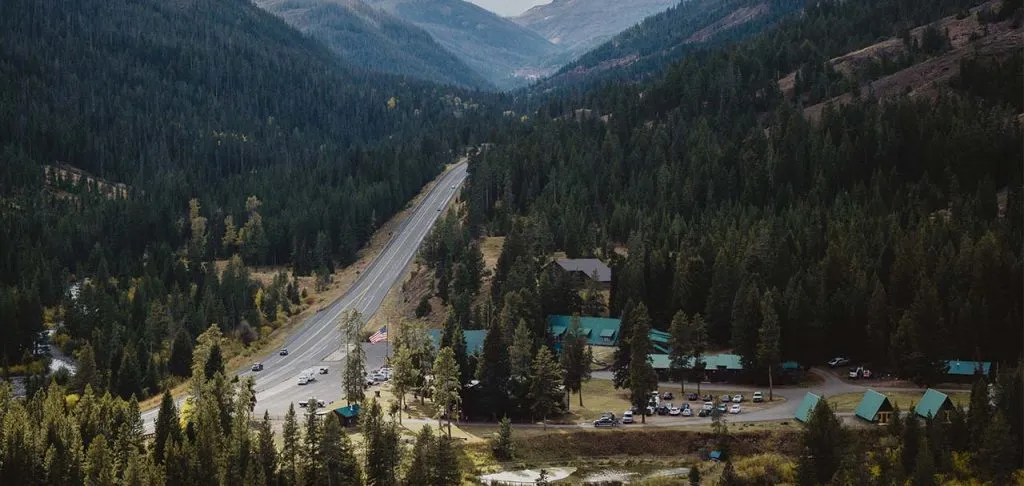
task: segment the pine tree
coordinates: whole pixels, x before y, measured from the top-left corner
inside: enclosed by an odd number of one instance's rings
[[[512,439],[512,431],[511,422],[506,415],[500,420],[498,432],[493,440],[491,445],[494,456],[500,460],[511,460],[515,455],[515,445]]]
[[[815,484],[828,484],[832,479],[841,464],[842,454],[842,447],[845,442],[845,434],[841,422],[825,399],[821,399],[812,412],[805,427],[801,440],[804,450],[809,452],[811,457],[802,458],[801,467],[808,468],[807,474],[815,480]]]
[[[978,378],[971,388],[970,403],[967,425],[971,437],[983,437],[985,431],[990,420],[991,412],[990,408],[988,386],[983,378]],[[971,441],[972,449],[976,450],[977,446],[981,445],[979,441]]]
[[[323,459],[320,448],[322,444],[322,433],[319,420],[316,414],[316,406],[308,406],[305,418],[305,433],[303,437],[303,444],[301,453],[303,482],[310,486],[316,486],[325,482],[325,472]]]
[[[483,388],[482,406],[487,410],[491,411],[492,420],[499,410],[504,410],[510,376],[509,357],[509,352],[504,342],[503,333],[499,320],[494,320],[484,340],[482,355],[478,363],[477,377]]]
[[[455,449],[455,445],[453,439],[441,436],[437,438],[434,459],[435,485],[440,486],[458,486],[462,484],[462,477],[460,465]]]
[[[533,361],[535,354],[535,338],[524,320],[520,320],[514,331],[509,354],[510,376],[511,380],[509,385],[513,400],[521,405],[526,403],[525,398],[528,394]]]
[[[101,390],[101,380],[97,366],[94,350],[91,345],[87,343],[75,354],[77,365],[77,369],[71,383],[71,389],[77,393],[84,393],[86,386],[90,386],[95,390]]]
[[[697,464],[693,464],[690,468],[688,475],[688,481],[691,486],[700,486],[701,482],[701,475],[700,470]]]
[[[400,461],[401,453],[398,430],[393,422],[384,422],[380,405],[375,399],[371,399],[370,403],[362,409],[361,424],[365,442],[365,470],[368,486],[390,486],[397,484],[397,471]]]
[[[564,372],[566,392],[579,394],[579,406],[583,408],[582,389],[582,384],[590,379],[591,373],[590,365],[592,360],[592,352],[587,343],[587,338],[582,331],[580,315],[575,315],[571,318],[569,326],[562,338],[562,346],[559,358]]]
[[[629,368],[631,356],[630,340],[632,335],[634,324],[634,311],[635,305],[632,300],[628,300],[624,306],[621,315],[619,336],[617,347],[614,353],[613,362],[611,368],[613,375],[613,385],[617,389],[629,388]]]
[[[320,447],[320,456],[326,477],[322,483],[331,486],[340,486],[360,484],[360,470],[353,446],[349,438],[344,432],[337,414],[331,413],[326,416],[323,428],[322,440]]]
[[[117,484],[115,472],[115,459],[108,446],[108,443],[104,435],[98,435],[90,444],[86,453],[86,459],[84,467],[85,484],[92,486],[113,486]]]
[[[757,360],[763,368],[767,368],[769,385],[769,401],[773,401],[773,367],[780,362],[780,328],[778,315],[775,306],[774,293],[770,290],[762,296],[761,307],[762,322],[759,334],[757,349]]]
[[[674,315],[669,328],[669,345],[670,349],[669,356],[671,373],[680,380],[681,388],[681,394],[685,392],[685,383],[686,379],[684,370],[690,366],[689,362],[693,357],[693,352],[692,348],[693,340],[689,335],[692,328],[688,316],[681,310]]]
[[[165,454],[165,448],[168,440],[174,440],[180,436],[179,421],[178,413],[173,398],[167,389],[163,394],[154,429],[153,452],[153,456],[156,463],[162,464]]]
[[[167,364],[169,372],[175,376],[186,377],[191,377],[191,365],[193,358],[193,347],[192,338],[186,330],[182,329],[176,333],[171,350],[171,354]]]
[[[692,354],[693,362],[692,372],[696,373],[697,389],[697,393],[700,394],[700,386],[706,365],[704,357],[709,345],[707,326],[706,322],[701,314],[695,314],[689,322],[691,328],[688,333],[690,341],[689,346]]]
[[[649,355],[653,347],[650,341],[649,333],[650,329],[650,319],[645,305],[641,303],[635,308],[633,328],[631,332],[630,347],[631,354],[628,371],[631,402],[641,415],[642,423],[645,423],[646,412],[651,393],[657,389],[657,376],[649,359]]]
[[[930,450],[928,438],[926,437],[921,440],[922,443],[919,449],[915,469],[913,482],[914,486],[937,486],[935,478],[936,468],[933,456]]]
[[[733,486],[740,484],[736,475],[734,467],[730,459],[725,464],[718,483],[718,486]]]
[[[300,445],[299,446],[300,434],[294,404],[290,404],[286,414],[282,432],[283,443],[280,455],[280,477],[283,483],[289,485],[298,485],[298,480]]]
[[[1021,452],[1015,443],[1008,423],[1001,409],[991,418],[983,436],[982,436],[976,457],[980,471],[984,478],[991,480],[995,484],[1009,484],[1009,480],[1019,461]]]
[[[434,460],[433,453],[436,446],[436,441],[429,425],[425,424],[418,434],[411,453],[411,462],[403,480],[403,484],[410,486],[416,486],[434,484],[436,477],[434,469]]]
[[[404,345],[397,348],[394,356],[391,361],[393,372],[391,379],[391,386],[398,400],[399,412],[398,417],[400,425],[402,422],[402,411],[405,410],[405,396],[412,387],[416,385],[420,373],[413,360],[413,351],[408,347]]]
[[[563,392],[559,389],[563,379],[563,371],[555,360],[547,347],[540,347],[533,362],[531,381],[529,390],[530,408],[533,415],[541,417],[545,428],[548,417],[557,413],[562,402]]]
[[[447,416],[449,438],[451,434],[451,421],[452,415],[458,413],[461,403],[461,393],[462,387],[457,364],[455,360],[454,353],[451,348],[441,348],[434,362],[433,372],[434,382],[434,391],[433,400]]]
[[[260,424],[257,438],[256,449],[256,460],[257,466],[264,480],[264,484],[269,485],[277,484],[277,450],[274,441],[274,434],[268,411],[265,410],[264,417]]]
[[[756,363],[756,355],[758,340],[758,331],[762,322],[761,309],[761,294],[754,277],[749,277],[741,286],[736,294],[732,309],[732,319],[731,342],[734,353],[739,355],[745,368],[753,368]]]
[[[901,464],[903,468],[903,472],[906,476],[910,476],[914,473],[916,466],[916,460],[918,455],[921,435],[919,423],[915,413],[910,413],[904,422],[901,437],[902,446],[901,453]]]
[[[343,387],[347,403],[350,405],[354,403],[361,403],[365,398],[365,352],[361,344],[357,342],[353,342],[349,344],[350,351],[346,354],[346,363],[343,378]]]

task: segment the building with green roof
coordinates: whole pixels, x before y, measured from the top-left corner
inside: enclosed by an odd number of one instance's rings
[[[807,392],[804,398],[799,405],[794,415],[795,419],[805,424],[809,419],[811,414],[822,398],[813,393]]]
[[[894,407],[893,407],[887,396],[870,389],[865,392],[865,394],[854,412],[856,416],[868,422],[875,423],[879,425],[887,425],[891,419]]]
[[[949,396],[939,391],[928,388],[915,409],[915,413],[919,416],[925,418],[931,417],[936,418],[940,417],[945,421],[950,421],[949,415],[954,406]]]
[[[670,338],[670,334],[666,332],[652,329],[649,333],[649,337],[656,352],[666,354],[670,352],[669,342]]]
[[[726,381],[735,379],[742,373],[744,369],[739,355],[731,354],[717,354],[701,357],[704,364],[703,376],[695,378],[703,381]],[[676,378],[669,375],[671,361],[668,354],[663,353],[649,354],[652,366],[661,378]],[[695,360],[691,358],[684,368],[692,370]],[[690,376],[691,381],[695,377]]]
[[[956,360],[947,361],[948,370],[947,374],[956,377],[973,377],[977,375],[983,375],[988,376],[991,369],[991,362],[968,361]]]
[[[463,333],[466,346],[467,354],[472,354],[478,352],[482,352],[484,341],[488,330],[464,330]],[[437,329],[429,329],[428,332],[435,349],[439,348],[442,334],[442,331]]]
[[[580,317],[580,324],[584,334],[587,338],[590,345],[595,346],[613,346],[617,345],[620,333],[621,319],[594,317]],[[572,316],[562,315],[548,315],[547,321],[551,335],[557,342],[562,336],[569,328]]]
[[[347,426],[354,425],[358,420],[360,408],[360,404],[352,404],[350,405],[333,408],[333,412],[337,414],[343,426]]]

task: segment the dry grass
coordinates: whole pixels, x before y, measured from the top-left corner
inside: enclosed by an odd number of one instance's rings
[[[910,410],[911,406],[916,405],[924,395],[924,391],[917,392],[907,391],[886,391],[883,389],[876,389],[874,390],[887,396],[892,404],[905,411]],[[837,412],[853,412],[863,397],[864,393],[845,393],[825,397]],[[961,392],[949,392],[947,394],[956,406],[967,406],[969,403],[969,393]]]
[[[579,399],[575,394],[570,399],[570,411],[568,415],[561,418],[560,422],[576,423],[582,421],[596,420],[603,412],[611,411],[617,416],[630,407],[628,390],[616,390],[611,380],[599,379],[593,379],[583,384],[583,396],[584,408],[578,407]]]
[[[504,243],[505,237],[501,236],[496,237],[485,237],[481,240],[480,247],[486,269],[493,271],[502,250]]]

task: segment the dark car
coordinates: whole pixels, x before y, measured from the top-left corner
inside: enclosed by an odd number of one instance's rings
[[[282,356],[286,356],[288,355],[288,351],[287,348],[284,348],[279,351],[279,355]]]
[[[713,401],[714,401],[714,396],[711,394],[705,394],[702,398],[702,400],[706,402]]]
[[[259,362],[252,364],[251,371],[256,372],[262,371],[264,369],[264,365],[260,362]]]
[[[690,401],[696,401],[700,399],[700,397],[697,393],[693,392],[692,392],[687,395],[687,399]]]
[[[664,392],[661,398],[664,400],[670,400],[674,399],[674,394],[671,392]]]
[[[612,417],[605,416],[598,419],[593,422],[594,427],[614,427],[620,423]]]
[[[669,407],[665,405],[661,405],[655,409],[657,415],[667,415],[669,412]]]
[[[708,417],[711,413],[711,411],[705,409],[701,409],[698,414],[698,417]]]

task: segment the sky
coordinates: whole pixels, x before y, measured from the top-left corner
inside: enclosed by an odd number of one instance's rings
[[[519,15],[533,6],[537,5],[550,3],[551,0],[466,0],[493,12],[503,17]]]

